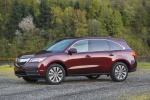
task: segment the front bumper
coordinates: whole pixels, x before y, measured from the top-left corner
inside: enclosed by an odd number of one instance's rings
[[[27,70],[20,67],[19,69],[19,67],[15,67],[14,70],[15,75],[19,77],[38,77],[36,78],[40,77],[38,78],[43,77],[39,74],[38,70],[35,69]]]
[[[16,76],[21,77],[34,77],[39,78],[44,77],[45,73],[45,66],[42,64],[37,62],[33,63],[28,62],[21,65],[16,63],[13,65],[15,65],[14,72]]]

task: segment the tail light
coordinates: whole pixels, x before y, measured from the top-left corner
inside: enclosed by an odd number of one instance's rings
[[[137,56],[137,53],[135,52],[131,52],[131,55],[135,57]]]

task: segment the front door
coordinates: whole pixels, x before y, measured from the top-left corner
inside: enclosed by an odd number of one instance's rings
[[[89,51],[89,40],[81,40],[77,41],[74,45],[73,43],[73,47],[72,45],[71,48],[75,48],[77,49],[77,53],[68,54],[68,57],[69,59],[67,63],[68,69],[68,74],[86,74],[95,72],[96,67],[98,67],[97,65],[93,65],[93,63],[91,62],[93,62],[91,53]]]

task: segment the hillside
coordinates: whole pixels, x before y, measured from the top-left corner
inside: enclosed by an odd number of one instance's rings
[[[47,43],[51,42],[56,39],[60,38],[69,37],[74,37],[97,36],[109,36],[114,37],[121,38],[125,39],[130,46],[138,53],[138,56],[150,56],[150,0],[0,0],[0,51],[1,49],[0,56],[0,60],[8,59],[17,57],[20,54],[27,52],[31,52],[36,51],[44,47]]]

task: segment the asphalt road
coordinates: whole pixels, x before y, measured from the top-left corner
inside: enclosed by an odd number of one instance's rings
[[[140,67],[136,72],[132,73],[130,73],[127,79],[123,82],[113,82],[110,78],[110,77],[105,76],[101,76],[99,79],[95,80],[90,80],[85,77],[69,77],[65,78],[65,81],[59,85],[49,85],[43,80],[39,80],[38,82],[34,83],[27,83],[23,80],[14,76],[13,73],[7,74],[0,74],[0,100],[150,100],[150,95],[149,97],[150,91],[150,67],[148,68],[144,68]]]

